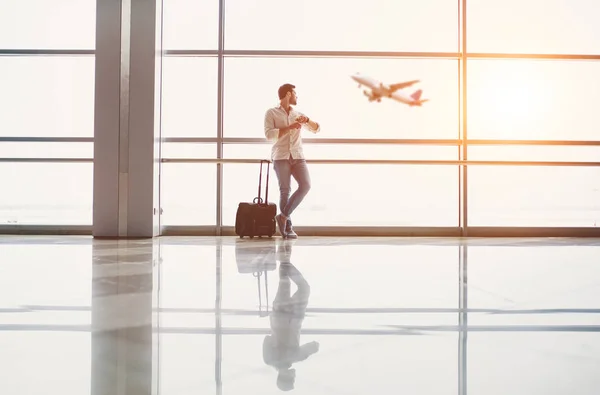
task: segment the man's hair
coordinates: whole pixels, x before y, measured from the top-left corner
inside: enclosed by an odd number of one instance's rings
[[[295,89],[295,86],[289,83],[287,83],[279,87],[278,91],[278,95],[280,100],[284,98],[288,92],[290,92]]]

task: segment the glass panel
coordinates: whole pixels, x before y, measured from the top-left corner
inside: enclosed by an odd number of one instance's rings
[[[96,0],[1,0],[0,5],[0,48],[5,49],[95,49],[96,5]]]
[[[0,136],[93,137],[94,127],[94,57],[0,57],[0,85],[2,89],[0,96],[0,103],[2,122]]]
[[[218,14],[219,0],[170,0],[164,2],[163,13],[163,31],[164,49],[168,50],[183,49],[217,49],[218,41],[218,22],[219,18]]]
[[[162,158],[168,159],[171,158],[217,158],[217,147],[216,143],[166,143],[162,142]]]
[[[402,145],[366,144],[362,145],[356,144],[304,144],[304,153],[307,159],[322,159],[333,160],[337,159],[378,160],[419,160],[423,159],[436,160],[458,160],[458,148],[451,146]],[[223,152],[225,158],[248,159],[271,159],[271,146],[267,144],[225,144]]]
[[[281,58],[226,58],[225,62],[224,123],[224,136],[229,137],[264,137],[264,116],[267,109],[279,105],[278,88],[284,83],[295,84],[298,97],[297,109],[321,124],[321,132],[316,134],[305,132],[306,137],[347,138],[394,138],[429,139],[436,138],[453,139],[458,137],[458,62],[451,60],[408,59]],[[369,100],[364,94],[365,87],[358,88],[358,83],[351,78],[357,71],[390,85],[420,78],[420,83],[401,91],[411,94],[418,89],[423,89],[423,99],[432,99],[421,107],[407,105],[386,97],[379,102]]]
[[[600,119],[596,115],[597,108],[600,107],[600,62],[570,61],[485,60],[470,60],[468,70],[468,137],[475,139],[595,140],[599,139],[597,132],[600,126]]]
[[[514,53],[599,54],[600,27],[597,22],[597,17],[600,13],[600,3],[595,0],[467,0],[468,23],[467,34],[469,52],[510,52]]]
[[[468,146],[468,160],[533,161],[581,162],[600,162],[600,146]]]
[[[0,163],[0,180],[2,180],[2,192],[0,196],[0,224],[53,225],[92,225],[93,177],[93,163]]]
[[[216,164],[162,163],[161,176],[161,206],[163,210],[161,225],[216,225]]]
[[[163,61],[162,115],[162,137],[217,137],[217,57],[165,57]]]
[[[311,164],[309,168],[312,187],[309,193],[293,215],[294,225],[305,226],[458,226],[458,168],[453,166],[436,166],[430,165],[414,166],[392,165],[327,165]],[[223,224],[233,227],[238,204],[242,201],[251,201],[258,193],[259,164],[224,164],[223,186]],[[269,188],[269,201],[277,203],[279,208],[279,196],[277,179],[272,167]],[[297,184],[292,180],[292,190],[297,189]]]
[[[93,149],[93,143],[75,143],[55,142],[51,143],[43,142],[0,142],[0,158],[87,158],[92,159],[94,154]]]
[[[250,2],[246,0],[228,0],[225,4],[225,49],[327,50],[400,51],[458,51],[458,5],[457,1],[429,0],[414,1],[404,0],[372,0],[368,2],[352,3],[341,0],[305,0],[301,2],[285,2],[274,0],[263,0],[259,2]],[[427,33],[435,30],[435,34]]]
[[[468,181],[469,194],[468,199],[468,221],[470,226],[531,226],[554,227],[594,227],[600,224],[600,169],[581,167],[526,167],[474,166],[469,168]]]

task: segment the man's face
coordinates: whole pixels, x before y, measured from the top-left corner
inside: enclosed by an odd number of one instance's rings
[[[292,105],[296,105],[297,103],[297,95],[294,89],[290,93],[290,98],[289,103]]]

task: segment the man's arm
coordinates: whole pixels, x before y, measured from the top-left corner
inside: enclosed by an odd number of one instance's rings
[[[280,129],[276,128],[275,125],[274,118],[272,113],[269,109],[265,114],[264,125],[264,131],[267,141],[277,141],[279,137],[280,133]]]
[[[316,133],[315,134],[320,132],[320,125],[316,122],[309,119],[309,120],[307,123],[310,131],[314,133]]]
[[[301,119],[301,123],[307,126],[307,127],[311,132],[316,134],[320,132],[320,125],[316,122],[312,120],[304,114],[300,114]]]

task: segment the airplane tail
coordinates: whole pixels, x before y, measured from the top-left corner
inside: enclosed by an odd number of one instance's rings
[[[421,89],[420,89],[411,94],[411,98],[416,101],[419,101],[420,97],[421,97],[422,91]]]

